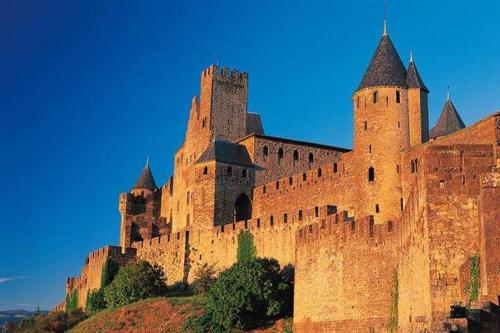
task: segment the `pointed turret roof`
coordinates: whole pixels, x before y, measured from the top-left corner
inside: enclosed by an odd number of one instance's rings
[[[425,85],[418,71],[415,63],[413,59],[413,56],[411,56],[410,61],[408,68],[406,80],[406,82],[409,88],[418,88],[428,93],[429,91]]]
[[[383,86],[390,86],[407,87],[406,78],[406,69],[397,52],[384,27],[384,33],[373,56],[360,84],[357,89],[358,90],[370,87]]]
[[[447,135],[466,127],[463,121],[457,111],[451,100],[447,98],[442,110],[441,114],[436,124],[430,131],[430,137],[434,138]]]
[[[146,164],[142,171],[133,188],[134,189],[142,189],[155,190],[157,187],[150,168],[149,163],[149,159],[148,159]]]

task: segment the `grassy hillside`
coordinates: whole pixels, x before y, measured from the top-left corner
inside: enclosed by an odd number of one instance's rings
[[[190,317],[202,314],[204,299],[202,296],[179,296],[175,297],[163,297],[150,299],[125,306],[115,310],[105,310],[78,324],[69,332],[76,333],[100,332],[102,333],[121,332],[182,332],[183,323]],[[291,332],[291,319],[277,321],[273,326],[251,331],[255,333],[275,333]]]
[[[80,323],[70,331],[74,333],[103,332],[180,332],[184,321],[189,317],[201,313],[203,306],[203,298],[199,296],[180,296],[178,297],[163,297],[150,299],[125,306],[115,310],[105,310]]]

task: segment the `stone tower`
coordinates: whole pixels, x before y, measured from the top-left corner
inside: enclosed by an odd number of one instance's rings
[[[413,55],[411,55],[406,80],[408,87],[408,105],[409,119],[410,141],[410,146],[414,146],[428,141],[429,139],[428,102],[428,95],[429,91],[423,82],[420,76],[415,63],[413,59]]]
[[[402,197],[401,178],[400,152],[410,146],[410,132],[408,108],[409,98],[407,80],[407,72],[395,48],[388,35],[384,25],[384,33],[358,88],[353,95],[354,111],[354,150],[356,157],[356,176],[358,183],[359,197],[364,199],[358,203],[357,214],[370,214],[374,216],[376,224],[396,218],[400,214]]]

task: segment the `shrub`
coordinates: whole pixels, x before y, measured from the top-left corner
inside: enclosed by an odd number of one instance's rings
[[[169,288],[169,292],[173,293],[174,294],[183,294],[187,293],[190,289],[190,288],[189,284],[183,281],[177,281]]]
[[[226,330],[233,328],[249,328],[256,324],[264,322],[290,312],[286,305],[291,303],[288,298],[292,289],[291,281],[285,281],[283,272],[281,272],[278,262],[274,259],[258,258],[258,259],[239,262],[220,274],[219,278],[209,290],[207,294],[207,301],[205,307],[206,317],[211,323],[213,329],[220,327]]]
[[[104,297],[104,289],[100,289],[94,290],[91,292],[89,294],[86,301],[86,312],[91,315],[93,315],[102,310],[106,308],[106,303]]]
[[[70,312],[74,310],[78,309],[78,291],[75,289],[74,289],[71,294],[67,295],[66,300],[66,312]]]
[[[217,279],[216,280],[216,275],[217,271],[214,264],[210,265],[205,262],[202,266],[198,267],[194,274],[194,278],[192,286],[194,293],[199,294],[205,294],[209,289],[213,285]]]
[[[113,259],[109,258],[105,261],[105,263],[102,268],[101,283],[101,288],[104,288],[110,284],[118,272],[120,267],[119,266]]]
[[[165,282],[165,275],[162,269],[156,265],[153,266],[145,261],[140,261],[128,265],[120,269],[111,283],[104,290],[104,297],[107,307],[114,308],[151,297],[158,296],[164,293],[166,289]]]
[[[248,229],[239,233],[238,237],[237,260],[239,262],[247,261],[250,260],[254,260],[256,257],[256,249],[254,245],[254,240],[253,235]]]
[[[37,315],[33,317],[23,320],[19,325],[20,331],[25,332],[56,332],[54,333],[64,332],[68,330],[86,318],[85,315],[81,309],[77,309],[66,312],[61,312],[51,313],[47,315]]]

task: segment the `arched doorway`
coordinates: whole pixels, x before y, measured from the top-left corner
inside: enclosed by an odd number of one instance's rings
[[[251,201],[247,195],[243,193],[238,196],[238,197],[235,202],[234,215],[234,221],[238,221],[247,220],[252,218],[252,205]]]

